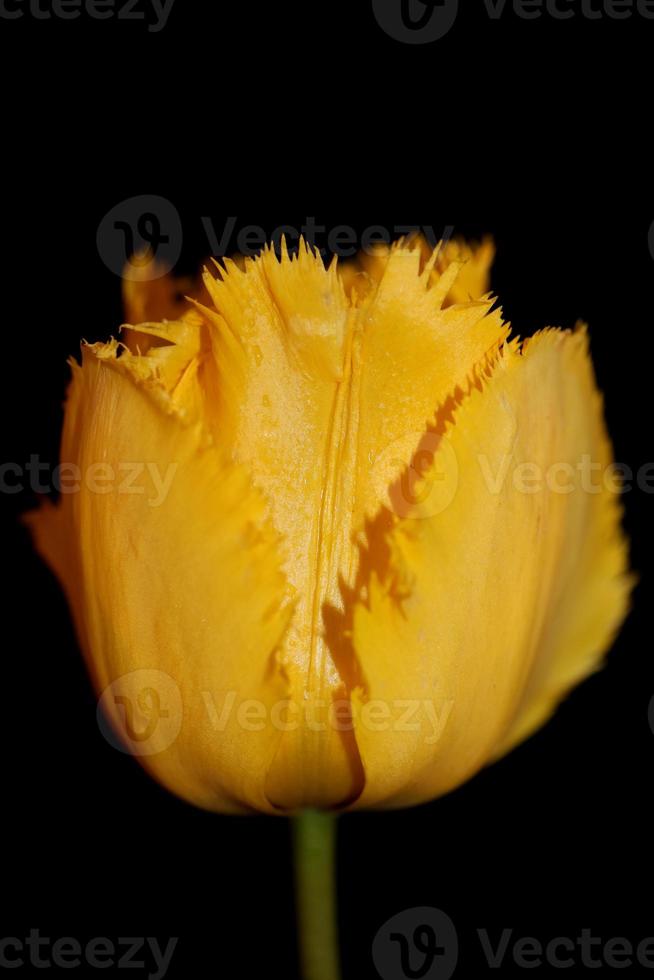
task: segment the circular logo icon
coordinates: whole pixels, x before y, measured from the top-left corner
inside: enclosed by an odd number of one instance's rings
[[[447,437],[433,432],[409,432],[389,444],[373,463],[371,478],[378,498],[387,502],[393,512],[402,518],[422,519],[435,516],[445,510],[453,500],[458,486],[458,466],[455,453]]]
[[[107,741],[121,752],[138,756],[153,755],[163,751],[175,741],[181,728],[183,713],[181,694],[175,681],[165,672],[153,669],[138,669],[116,679],[104,690],[98,702],[97,715],[98,726]]]
[[[382,980],[411,980],[416,977],[422,980],[449,980],[455,971],[458,959],[458,936],[452,920],[441,910],[430,907],[417,907],[400,912],[388,920],[378,931],[373,942],[372,955],[374,966]]]
[[[458,0],[372,0],[373,11],[380,26],[394,40],[409,44],[421,44],[432,43],[446,35],[454,24],[458,11]]]
[[[105,265],[118,276],[141,281],[160,278],[173,268],[180,256],[182,245],[182,229],[180,216],[171,202],[162,197],[154,195],[142,195],[125,200],[113,207],[104,217],[99,225],[96,238],[98,252]]]

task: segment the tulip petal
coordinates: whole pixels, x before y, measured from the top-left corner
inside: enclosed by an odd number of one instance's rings
[[[595,668],[624,616],[628,602],[627,547],[619,529],[620,510],[615,493],[585,491],[578,466],[586,454],[602,470],[612,461],[588,354],[586,333],[546,330],[520,348],[516,342],[505,345],[490,377],[460,400],[452,419],[441,427],[442,439],[425,482],[453,489],[449,505],[432,513],[428,494],[404,520],[382,512],[368,534],[369,573],[353,612],[353,649],[361,667],[361,684],[353,696],[356,737],[367,780],[356,806],[404,806],[427,800],[453,789],[485,764],[496,752],[523,737],[544,720],[572,684]],[[573,492],[559,492],[562,473],[572,480]],[[540,490],[533,491],[535,472],[541,473]]]
[[[372,516],[378,509],[380,482],[390,487],[411,459],[438,407],[458,390],[468,387],[471,378],[491,360],[508,334],[510,328],[502,322],[501,311],[493,309],[492,298],[442,308],[444,301],[461,270],[457,262],[443,269],[442,277],[434,282],[429,265],[421,269],[421,253],[418,247],[394,247],[391,251],[383,274],[374,293],[359,311],[363,336],[360,356],[359,465],[366,459],[372,464],[373,480],[360,481],[357,519],[362,524],[363,515]]]
[[[423,265],[430,265],[431,271],[429,277],[432,286],[438,285],[447,270],[456,264],[457,274],[454,279],[447,277],[443,303],[444,307],[480,299],[488,292],[490,283],[490,270],[495,252],[494,244],[488,236],[480,245],[471,245],[459,239],[451,239],[437,244],[434,249],[423,235],[419,235],[409,243],[402,242],[393,246],[377,245],[341,266],[339,272],[347,294],[353,294],[357,302],[362,302],[382,279],[392,251],[399,248],[410,251],[417,248]]]
[[[122,282],[122,294],[125,317],[130,323],[142,323],[148,321],[178,320],[188,310],[188,303],[184,296],[191,294],[198,300],[205,301],[206,297],[199,277],[183,276],[175,276],[165,267],[148,253],[131,257],[127,265]]]
[[[508,331],[489,299],[443,309],[444,300],[460,268],[455,264],[436,281],[432,277],[436,255],[425,265],[418,246],[393,247],[374,291],[357,306],[349,306],[334,264],[329,269],[303,244],[296,258],[268,250],[256,262],[246,260],[242,270],[228,261],[219,279],[205,277],[206,285],[217,312],[202,310],[211,328],[216,369],[214,426],[215,438],[231,448],[234,458],[248,467],[270,506],[271,521],[288,546],[285,572],[298,597],[293,619],[279,658],[294,696],[283,724],[288,725],[267,781],[268,797],[281,807],[340,805],[360,794],[363,776],[348,714],[350,690],[358,682],[342,616],[347,593],[356,580],[359,553],[355,537],[386,496],[389,484],[411,459],[441,398],[492,357]]]
[[[336,442],[342,432],[335,407],[345,368],[349,309],[334,266],[326,270],[321,259],[302,246],[297,257],[291,258],[284,249],[280,259],[269,249],[258,261],[245,260],[242,270],[228,260],[218,279],[204,277],[217,312],[202,309],[211,330],[215,370],[212,428],[215,438],[237,462],[246,467],[269,504],[271,522],[284,541],[287,559],[283,569],[297,598],[292,619],[278,659],[291,692],[288,704],[279,704],[274,723],[284,736],[267,778],[267,797],[279,808],[336,805],[360,792],[360,765],[351,737],[327,724],[326,717],[344,697],[343,681],[321,634],[320,602],[326,588],[338,593],[338,555],[349,546],[346,530],[338,535],[326,527],[337,471]]]
[[[291,609],[278,538],[265,519],[265,504],[242,469],[226,462],[198,423],[186,421],[162,386],[155,396],[156,380],[140,375],[127,351],[121,357],[116,343],[83,348],[83,367],[74,366],[66,413],[61,460],[78,465],[81,476],[80,492],[63,494],[60,503],[30,516],[39,549],[65,582],[84,650],[99,692],[122,690],[120,697],[103,697],[116,728],[125,736],[123,712],[130,706],[144,725],[148,720],[138,679],[145,676],[161,702],[162,729],[152,746],[129,745],[152,774],[173,791],[200,806],[225,812],[275,811],[265,795],[265,778],[281,735],[265,723],[275,702],[287,694],[287,686],[276,662],[276,651],[290,619]]]

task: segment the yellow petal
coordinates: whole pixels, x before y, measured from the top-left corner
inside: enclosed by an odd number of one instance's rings
[[[280,807],[291,808],[304,804],[335,805],[358,794],[360,787],[360,767],[355,749],[324,720],[334,704],[345,697],[343,680],[323,637],[320,609],[326,590],[337,591],[337,556],[347,543],[347,531],[337,534],[331,523],[330,502],[339,476],[337,447],[343,432],[335,402],[342,398],[348,307],[334,266],[329,270],[304,247],[293,261],[286,252],[280,260],[269,250],[257,261],[245,260],[244,271],[228,260],[222,278],[204,277],[218,316],[205,311],[212,338],[217,377],[213,386],[216,396],[212,423],[215,436],[238,463],[245,466],[269,503],[270,519],[285,544],[287,560],[283,568],[296,597],[293,619],[282,643],[279,660],[291,690],[291,704],[278,715],[283,741],[267,778],[267,796]]]
[[[627,548],[619,529],[619,506],[614,493],[585,493],[577,467],[586,453],[603,468],[612,460],[583,332],[542,331],[520,351],[515,343],[505,346],[489,380],[460,401],[424,484],[450,488],[451,503],[430,513],[430,493],[420,500],[411,518],[379,520],[369,534],[369,552],[376,556],[353,615],[353,647],[361,666],[362,684],[355,705],[356,736],[365,772],[365,788],[356,805],[408,805],[433,798],[459,785],[495,754],[542,722],[571,685],[595,667],[625,614],[628,599]],[[552,464],[572,467],[572,494],[551,490],[562,475]],[[539,491],[523,493],[528,480],[537,470],[543,475]],[[383,705],[392,715],[382,723]]]
[[[436,286],[447,270],[456,264],[457,274],[455,279],[449,279],[443,305],[448,306],[480,299],[487,294],[490,286],[490,269],[496,252],[492,239],[487,237],[479,245],[471,245],[460,239],[452,239],[438,243],[434,250],[423,235],[418,235],[412,243],[400,245],[404,250],[418,248],[422,266],[431,263],[430,282]],[[356,259],[343,264],[339,271],[347,294],[363,300],[382,278],[392,251],[398,248],[397,244],[393,246],[380,245],[360,254]]]
[[[439,406],[459,389],[466,387],[475,373],[493,358],[509,331],[498,310],[492,310],[492,299],[445,307],[446,298],[462,267],[455,262],[437,279],[433,279],[431,266],[422,267],[420,247],[396,247],[391,250],[382,276],[374,292],[359,309],[359,324],[362,336],[360,360],[359,456],[357,461],[362,475],[359,494],[362,506],[357,517],[375,514],[379,500],[378,488],[382,482],[389,488],[411,458]],[[374,479],[370,482],[366,461],[372,465]]]
[[[239,711],[245,701],[269,712],[273,703],[288,692],[274,658],[291,612],[276,536],[265,522],[263,502],[241,469],[227,464],[197,423],[186,424],[170,404],[168,412],[163,408],[164,391],[157,397],[112,344],[84,348],[82,367],[75,365],[66,414],[61,460],[78,464],[82,478],[79,492],[62,495],[61,503],[30,516],[39,548],[66,584],[82,644],[99,693],[114,684],[105,702],[117,728],[125,734],[125,698],[131,704],[141,730],[148,720],[148,698],[153,688],[165,720],[153,746],[126,740],[151,773],[173,791],[201,806],[228,812],[273,809],[265,794],[265,780],[280,734]]]
[[[201,302],[207,300],[199,277],[173,275],[148,252],[131,258],[122,281],[122,293],[124,310],[127,321],[134,324],[167,320],[179,320],[188,309],[188,302],[185,296],[192,295]]]
[[[356,578],[360,554],[356,538],[387,496],[389,484],[410,460],[439,402],[458,384],[464,384],[497,348],[508,332],[498,313],[490,313],[491,301],[443,309],[447,289],[431,279],[433,263],[424,266],[418,246],[393,248],[375,290],[363,302],[350,306],[334,265],[328,268],[304,246],[292,261],[285,251],[280,259],[269,249],[257,263],[246,260],[242,271],[229,261],[219,279],[204,279],[218,314],[202,310],[211,328],[217,369],[213,423],[215,435],[248,470],[270,505],[270,519],[288,548],[284,569],[298,599],[279,659],[290,684],[294,712],[267,780],[268,796],[282,807],[342,804],[361,793],[363,772],[347,717],[351,689],[358,683],[357,664],[350,651],[346,604]]]
[[[495,247],[491,238],[487,237],[477,246],[470,245],[459,239],[448,241],[439,252],[438,260],[433,275],[436,280],[443,275],[450,264],[456,262],[460,264],[461,270],[456,280],[452,285],[445,305],[461,303],[482,298],[490,289],[490,271],[495,255]],[[423,255],[425,250],[423,245]]]
[[[582,327],[578,336],[578,384],[569,417],[580,427],[585,423],[586,429],[579,441],[593,447],[593,451],[579,461],[584,468],[583,482],[590,492],[578,494],[571,502],[578,510],[568,518],[565,543],[558,571],[560,584],[552,610],[539,641],[537,655],[514,718],[494,755],[504,754],[546,722],[559,703],[573,687],[590,674],[603,666],[603,657],[624,618],[635,576],[628,574],[628,545],[620,529],[619,484],[618,474],[611,471],[613,459],[611,446],[604,427],[602,399],[596,389],[587,351],[586,334]],[[589,462],[595,463],[592,473],[586,466]]]

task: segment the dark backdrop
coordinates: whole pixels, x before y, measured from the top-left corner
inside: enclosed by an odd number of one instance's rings
[[[646,143],[647,54],[654,36],[654,22],[519,20],[509,14],[492,23],[475,4],[445,38],[425,47],[399,44],[379,30],[367,4],[222,5],[212,16],[205,5],[178,0],[167,28],[154,36],[138,24],[16,21],[0,23],[6,137],[1,222],[4,280],[3,459],[25,464],[33,454],[56,461],[67,356],[78,351],[80,338],[105,339],[121,320],[119,282],[99,257],[95,242],[98,223],[111,207],[134,194],[162,194],[178,208],[184,229],[183,267],[190,268],[206,251],[199,215],[273,227],[314,216],[322,225],[427,224],[475,237],[490,231],[499,246],[493,284],[517,333],[586,319],[617,458],[635,468],[651,461],[652,256],[647,239],[654,216]],[[169,977],[295,977],[288,828],[285,820],[220,818],[197,811],[164,792],[131,759],[113,750],[96,727],[94,702],[59,587],[32,551],[18,517],[37,500],[30,492],[2,496],[4,573],[2,702],[3,936],[25,937],[31,927],[48,936],[180,936]],[[622,935],[635,942],[654,933],[649,888],[652,874],[651,799],[654,738],[648,724],[648,704],[654,690],[649,614],[652,602],[648,519],[654,499],[635,489],[625,496],[626,524],[640,581],[632,613],[603,670],[574,692],[551,723],[509,757],[445,799],[410,811],[347,816],[340,828],[340,910],[346,980],[375,978],[370,943],[383,922],[402,909],[423,905],[439,907],[455,921],[461,944],[460,968],[486,975],[474,930],[514,928],[516,935],[576,937],[585,926],[605,940]]]

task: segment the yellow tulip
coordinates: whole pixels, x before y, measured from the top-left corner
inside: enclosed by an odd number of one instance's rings
[[[584,331],[543,330],[524,344],[513,338],[486,289],[492,245],[473,250],[454,243],[429,255],[423,243],[404,242],[350,265],[325,264],[303,244],[295,258],[272,251],[204,277],[207,298],[173,319],[124,327],[123,342],[84,344],[81,365],[72,363],[61,455],[72,476],[59,501],[30,516],[38,547],[65,586],[87,662],[115,729],[153,776],[187,801],[217,811],[287,813],[302,808],[398,807],[430,800],[451,790],[541,726],[572,687],[598,667],[626,612],[631,581],[609,446]],[[148,283],[130,284],[127,309],[148,318]],[[159,310],[167,286],[158,284]]]

